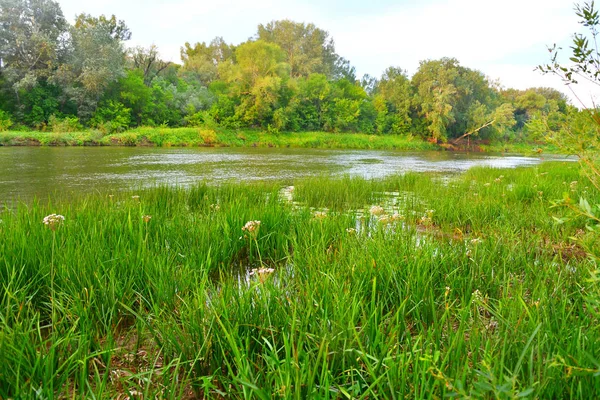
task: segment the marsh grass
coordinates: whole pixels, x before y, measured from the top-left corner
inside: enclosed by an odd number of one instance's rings
[[[449,396],[484,398],[592,398],[600,396],[600,360],[599,281],[590,278],[597,267],[584,246],[598,239],[585,229],[586,220],[572,219],[558,226],[551,217],[564,218],[568,210],[550,208],[550,200],[561,197],[564,191],[598,199],[598,193],[584,185],[570,185],[579,178],[575,164],[551,163],[537,167],[502,170],[479,168],[448,178],[432,174],[410,174],[373,181],[356,178],[319,178],[295,182],[292,201],[282,201],[280,183],[196,186],[187,190],[164,187],[108,195],[90,195],[22,205],[0,213],[0,398],[156,398],[425,398]],[[367,215],[374,204],[407,217],[391,226]],[[260,264],[276,270],[264,279],[239,278]],[[54,233],[41,222],[50,213],[64,214],[65,220]],[[254,220],[262,221],[255,241],[244,237],[243,225]],[[53,268],[55,296],[51,296],[51,277]],[[362,217],[364,229],[354,229]],[[315,209],[328,211],[316,218]],[[402,199],[390,204],[390,196]]]
[[[273,133],[256,129],[235,129],[199,127],[164,128],[160,127],[141,127],[118,133],[108,134],[95,130],[86,130],[78,132],[0,131],[0,146],[115,146],[197,147],[202,146],[217,147],[221,146],[234,147],[274,147],[344,149],[410,150],[415,151],[440,150],[441,147],[416,136],[406,135],[379,135],[355,133],[307,132],[289,132]],[[553,153],[561,153],[561,149],[551,144],[498,142],[490,145],[477,146],[480,151],[501,153],[505,152],[527,154],[534,154],[538,152]]]

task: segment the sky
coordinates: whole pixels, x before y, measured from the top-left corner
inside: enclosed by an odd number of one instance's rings
[[[238,44],[254,36],[259,24],[281,19],[312,23],[328,32],[335,42],[337,53],[349,60],[356,70],[359,77],[364,74],[379,77],[388,66],[400,67],[412,75],[417,69],[421,60],[454,57],[464,66],[478,70],[504,87],[523,89],[536,86],[553,87],[567,94],[575,105],[580,105],[569,89],[558,78],[535,71],[535,66],[549,62],[548,47],[556,43],[564,49],[561,53],[567,61],[573,33],[583,31],[573,10],[573,0],[369,0],[305,0],[301,1],[281,0],[222,0],[218,1],[184,0],[58,0],[65,16],[72,22],[78,13],[115,15],[126,22],[134,35],[128,46],[157,44],[163,59],[179,63],[180,48],[186,42],[207,42],[220,35],[228,43]],[[580,99],[588,105],[596,98],[600,99],[600,91],[592,85],[582,84],[573,88]]]

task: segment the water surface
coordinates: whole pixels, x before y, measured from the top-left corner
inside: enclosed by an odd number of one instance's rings
[[[0,205],[19,199],[26,202],[35,197],[44,198],[56,193],[85,192],[103,192],[164,184],[187,186],[199,182],[214,184],[225,181],[279,180],[291,184],[297,178],[322,175],[346,175],[376,178],[408,171],[421,171],[460,172],[477,165],[481,165],[501,168],[536,164],[555,157],[532,157],[458,153],[450,152],[411,152],[364,150],[284,149],[255,148],[157,148],[100,147],[96,148],[71,147],[0,147]]]

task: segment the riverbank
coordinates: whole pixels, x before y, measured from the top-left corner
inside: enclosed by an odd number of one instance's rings
[[[528,154],[543,152],[548,153],[559,153],[559,149],[549,145],[534,143],[486,143],[476,141],[467,147],[466,141],[460,146],[446,146],[434,144],[412,136],[382,135],[371,135],[356,133],[296,132],[271,133],[257,130],[244,129],[238,130],[199,128],[146,128],[142,127],[116,134],[104,135],[98,131],[68,132],[64,133],[32,131],[26,132],[9,131],[0,133],[0,146],[146,146],[169,147],[279,147],[302,148],[398,150],[414,151],[433,150],[454,150],[484,152],[506,152]]]
[[[132,192],[98,193],[24,205],[0,212],[0,280],[3,284],[0,293],[0,397],[187,398],[593,398],[600,396],[600,325],[598,307],[600,288],[590,274],[596,267],[585,250],[598,252],[597,232],[585,230],[586,220],[570,219],[568,209],[551,207],[566,192],[573,197],[599,198],[600,193],[581,180],[577,164],[556,162],[516,169],[476,168],[442,181],[436,174],[412,173],[375,180],[324,177],[296,180],[292,188],[277,183],[198,185],[186,190],[161,187]],[[557,226],[552,217],[566,221]]]

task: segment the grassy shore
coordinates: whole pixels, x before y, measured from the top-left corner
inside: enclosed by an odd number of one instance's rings
[[[315,148],[404,150],[439,150],[444,148],[416,137],[391,135],[371,135],[355,133],[297,132],[272,133],[256,130],[243,129],[239,130],[199,128],[149,128],[143,127],[121,133],[105,135],[97,131],[91,131],[60,133],[31,131],[27,132],[0,132],[0,145],[9,146],[36,145],[49,146],[156,146],[160,147],[179,146],[276,147]],[[517,143],[497,143],[472,146],[476,151],[532,153],[540,151],[555,153],[559,150],[548,145]]]
[[[296,182],[294,189],[273,183],[211,187],[200,185],[187,190],[160,187],[137,192],[94,195],[19,206],[0,215],[0,398],[327,398],[426,398],[450,396],[484,398],[596,398],[600,396],[600,282],[589,278],[597,267],[586,252],[599,253],[597,235],[585,229],[586,220],[572,219],[558,226],[553,219],[568,216],[567,210],[551,207],[551,201],[564,195],[598,198],[598,193],[581,181],[576,164],[550,163],[538,167],[507,170],[477,168],[448,180],[434,174],[410,174],[379,180],[315,178]],[[50,213],[64,214],[65,221],[47,225],[41,222]]]

